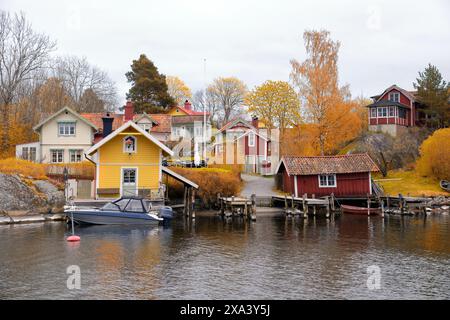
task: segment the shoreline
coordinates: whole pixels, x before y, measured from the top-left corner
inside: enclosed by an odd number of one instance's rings
[[[24,224],[33,223],[53,222],[56,221],[65,221],[66,219],[65,214],[63,213],[56,213],[54,214],[39,214],[19,216],[0,216],[0,225]]]

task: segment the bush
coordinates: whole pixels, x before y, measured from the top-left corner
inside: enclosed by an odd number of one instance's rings
[[[432,176],[439,179],[450,180],[450,128],[436,130],[432,135],[423,142],[420,148],[420,157],[417,163],[417,169],[420,174],[424,176]]]
[[[30,161],[14,158],[7,158],[0,161],[0,173],[11,174],[21,174],[28,177],[28,176],[37,179],[47,179],[46,175],[45,164],[35,163]]]
[[[174,171],[199,185],[199,189],[196,196],[201,199],[203,205],[209,208],[216,203],[218,193],[224,196],[231,196],[239,194],[243,184],[240,177],[239,171],[235,170],[229,170],[222,168],[213,168],[210,167],[206,168],[170,168]],[[168,179],[169,197],[172,198],[183,198],[184,192],[183,185],[179,182],[171,178]]]

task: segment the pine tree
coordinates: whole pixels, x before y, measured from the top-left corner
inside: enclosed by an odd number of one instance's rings
[[[419,72],[419,78],[416,79],[417,83],[413,84],[417,91],[418,100],[427,107],[423,110],[427,116],[427,125],[436,128],[440,128],[448,126],[450,123],[450,109],[449,105],[450,93],[450,87],[443,79],[441,74],[435,66],[429,64],[423,72]]]
[[[157,68],[152,61],[147,58],[145,54],[141,54],[138,60],[133,60],[131,67],[131,71],[127,72],[126,75],[128,82],[133,83],[126,97],[134,102],[135,112],[140,113],[144,112],[151,113],[162,113],[166,108],[175,104],[175,102],[168,92],[168,88],[165,75],[159,73]]]

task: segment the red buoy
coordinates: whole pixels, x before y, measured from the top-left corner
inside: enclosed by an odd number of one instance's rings
[[[70,242],[76,242],[80,241],[80,237],[76,235],[72,235],[68,237],[67,236],[67,241]]]

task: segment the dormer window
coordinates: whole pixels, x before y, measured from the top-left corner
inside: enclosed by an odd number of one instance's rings
[[[136,138],[133,136],[126,136],[124,139],[124,149],[123,147],[124,152],[129,153],[135,153],[136,151]]]
[[[58,135],[61,136],[74,136],[75,134],[75,127],[76,123],[74,122],[58,122]]]
[[[389,101],[398,102],[400,102],[400,93],[398,92],[392,92],[390,93],[389,94]]]
[[[147,132],[150,133],[150,132],[152,125],[149,123],[142,123],[140,124],[139,124],[142,128],[143,129]]]

